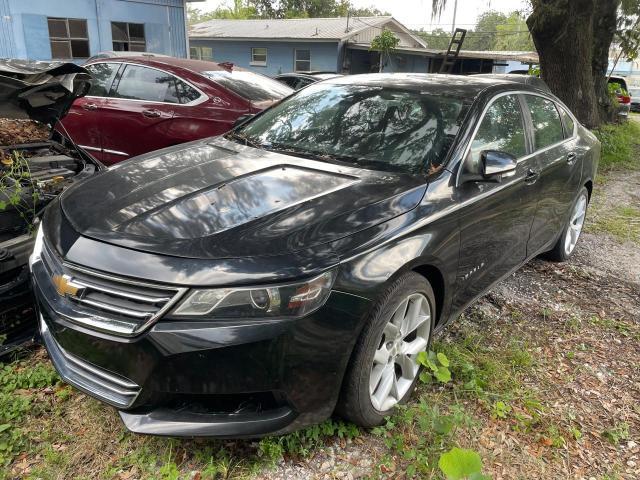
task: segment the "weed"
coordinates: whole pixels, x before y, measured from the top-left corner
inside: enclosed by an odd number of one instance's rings
[[[625,422],[618,422],[613,427],[602,432],[602,437],[606,439],[613,445],[618,445],[622,441],[630,439],[629,425]]]
[[[619,206],[612,211],[607,212],[599,211],[593,216],[593,221],[589,226],[589,230],[595,233],[608,233],[621,242],[629,241],[640,244],[640,209],[628,206]]]

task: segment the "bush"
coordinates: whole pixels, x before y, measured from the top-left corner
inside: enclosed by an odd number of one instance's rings
[[[639,152],[640,142],[640,123],[632,120],[618,125],[604,125],[593,131],[602,144],[602,153],[599,168],[602,173],[606,173],[613,170],[634,169],[640,168]]]

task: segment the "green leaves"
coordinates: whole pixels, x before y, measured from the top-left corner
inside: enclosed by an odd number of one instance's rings
[[[451,372],[448,367],[451,364],[445,354],[440,352],[436,354],[434,351],[420,352],[418,355],[418,362],[431,371],[424,370],[420,375],[420,380],[426,383],[430,381],[434,378],[441,383],[446,383],[450,382],[452,377]]]
[[[449,451],[441,455],[437,465],[448,480],[461,480],[465,479],[472,480],[483,480],[491,478],[482,474],[482,462],[479,454],[472,450],[458,448],[454,447]]]

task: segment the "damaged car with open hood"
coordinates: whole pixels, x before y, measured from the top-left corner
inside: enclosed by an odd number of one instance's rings
[[[74,100],[86,94],[90,86],[91,77],[85,69],[72,63],[56,62],[40,62],[0,59],[0,176],[0,354],[6,353],[29,340],[37,330],[28,269],[28,258],[34,244],[34,229],[43,208],[65,189],[93,175],[103,167],[89,155],[63,139],[52,134],[54,125],[65,116]]]

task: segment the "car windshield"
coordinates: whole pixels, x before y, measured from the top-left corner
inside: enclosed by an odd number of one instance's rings
[[[428,172],[441,166],[458,131],[466,109],[462,99],[418,91],[395,88],[320,83],[312,85],[260,115],[231,134],[235,138],[257,147],[330,161],[345,162],[374,169],[412,173]]]
[[[254,102],[273,100],[278,100],[290,94],[294,91],[280,82],[252,72],[235,70],[231,71],[219,70],[221,71],[205,71],[200,73],[226,88],[248,100]]]

